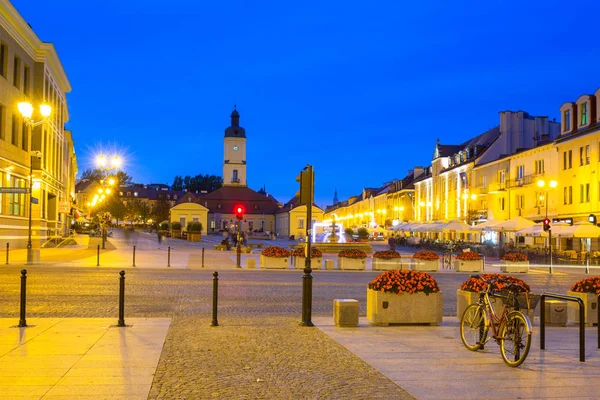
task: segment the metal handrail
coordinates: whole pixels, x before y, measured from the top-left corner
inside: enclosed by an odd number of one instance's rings
[[[545,350],[545,298],[552,298],[562,300],[578,302],[579,306],[579,328],[580,350],[580,361],[585,363],[585,306],[582,299],[578,297],[544,292],[541,296],[540,325],[540,349]],[[600,335],[599,337],[599,348],[600,346]],[[600,334],[600,326],[599,328],[599,336]],[[599,315],[600,317],[600,310]]]

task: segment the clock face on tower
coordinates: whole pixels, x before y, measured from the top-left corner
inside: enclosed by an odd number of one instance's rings
[[[240,150],[239,149],[239,148],[236,144],[234,147],[233,145],[233,150],[236,151]]]

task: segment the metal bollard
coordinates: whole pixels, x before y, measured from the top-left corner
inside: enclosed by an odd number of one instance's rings
[[[8,266],[9,262],[9,244],[7,241],[6,248],[6,263]]]
[[[171,250],[171,249],[170,245],[169,247],[168,245],[168,260],[167,267],[170,267]]]
[[[305,258],[305,266],[303,278],[302,293],[302,320],[300,324],[302,326],[307,326],[311,327],[315,325],[311,322],[312,306],[312,284],[313,276],[311,275],[312,271],[310,264],[309,258]]]
[[[218,292],[218,273],[216,270],[213,274],[213,300],[212,319],[211,326],[218,326],[217,314]]]
[[[136,255],[136,247],[134,244],[133,249],[133,267],[136,267],[135,259]]]
[[[18,327],[27,327],[26,318],[26,288],[27,270],[23,269],[21,272],[21,291],[20,314],[20,318]]]
[[[97,266],[100,266],[100,245],[98,245],[97,248]]]
[[[204,259],[205,249],[206,248],[202,247],[202,262],[201,267],[204,268]]]
[[[123,270],[118,274],[120,274],[120,278],[119,301],[119,317],[117,326],[122,327],[126,326],[124,320],[124,305],[125,283],[125,271]]]

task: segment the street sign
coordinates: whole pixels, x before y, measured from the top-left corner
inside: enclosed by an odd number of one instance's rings
[[[31,203],[36,204],[38,204],[38,198],[31,197]]]
[[[6,187],[0,187],[0,193],[5,193],[22,194],[26,194],[30,192],[29,188]]]

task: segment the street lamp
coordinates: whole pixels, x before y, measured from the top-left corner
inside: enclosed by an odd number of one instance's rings
[[[547,182],[542,179],[537,181],[538,187],[542,188],[545,192],[544,199],[545,197],[545,221],[548,217],[548,191],[557,187],[558,182],[554,180],[551,180]],[[548,232],[549,235],[548,240],[548,246],[550,258],[550,273],[552,273],[552,242],[551,225],[549,225]]]
[[[122,164],[121,158],[117,155],[112,156],[109,161],[106,156],[102,154],[97,157],[96,161],[97,167],[104,172],[104,179],[100,182],[103,187],[98,189],[98,194],[95,195],[92,204],[93,206],[97,202],[102,202],[112,191],[109,186],[115,185],[115,181],[113,178],[109,178],[108,173],[113,170],[117,170]],[[106,230],[104,226],[102,226],[102,249],[105,249],[106,235]]]
[[[22,101],[17,104],[18,111],[22,116],[25,123],[31,130],[31,137],[33,134],[33,129],[38,126],[44,123],[50,115],[52,111],[52,107],[44,103],[39,106],[39,113],[43,119],[36,121],[32,118],[34,109],[33,105],[27,101]],[[33,200],[32,195],[33,183],[32,179],[33,171],[33,163],[34,157],[41,160],[42,153],[39,151],[30,151],[30,158],[29,189],[29,205],[28,228],[27,257],[27,264],[33,264],[32,233],[32,206]],[[28,142],[32,145],[32,139]]]

